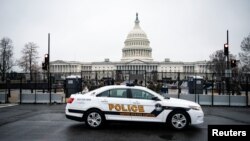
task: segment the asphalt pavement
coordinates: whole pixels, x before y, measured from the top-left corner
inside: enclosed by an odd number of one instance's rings
[[[204,106],[202,107],[205,114],[205,122],[200,125],[192,126],[182,131],[176,131],[167,127],[163,124],[149,123],[132,123],[126,122],[110,123],[101,129],[96,130],[87,128],[83,122],[72,121],[66,118],[64,114],[65,104],[50,105],[48,104],[24,104],[20,105],[14,105],[0,106],[0,140],[7,141],[79,141],[141,141],[139,140],[148,141],[207,141],[207,125],[250,125],[250,108],[244,107],[212,107]]]

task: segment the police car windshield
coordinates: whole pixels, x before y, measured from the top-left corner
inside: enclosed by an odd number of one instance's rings
[[[165,97],[155,92],[150,89],[148,89],[148,91],[158,97],[158,98],[165,99]]]
[[[155,93],[157,92],[150,90],[152,89],[147,89],[151,92],[149,93],[153,93],[153,94],[158,96],[159,98],[166,99],[170,99],[170,97],[166,95],[160,95],[159,93]]]

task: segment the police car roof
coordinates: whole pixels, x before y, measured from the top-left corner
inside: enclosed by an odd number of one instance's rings
[[[122,85],[107,85],[109,86],[104,86],[98,89],[98,92],[100,90],[101,91],[110,89],[123,88],[134,88],[143,89],[147,89],[145,87],[139,86],[134,86],[130,87],[132,86]]]

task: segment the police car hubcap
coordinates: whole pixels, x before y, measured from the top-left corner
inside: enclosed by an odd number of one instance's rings
[[[90,113],[87,118],[87,120],[88,124],[92,127],[96,127],[100,125],[102,121],[101,117],[99,113],[93,112],[94,113]]]
[[[172,120],[172,125],[176,128],[180,129],[186,126],[187,121],[186,117],[182,114],[178,113],[178,114],[173,115],[172,119],[171,122]]]

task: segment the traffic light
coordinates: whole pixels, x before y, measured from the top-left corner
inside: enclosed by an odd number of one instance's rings
[[[45,63],[48,67],[49,61],[49,55],[47,54],[45,54]]]
[[[42,64],[42,68],[43,70],[47,70],[49,63],[49,55],[47,54],[45,54],[45,60]]]
[[[236,61],[237,60],[233,59],[231,61],[231,68],[233,68],[237,66]]]
[[[229,47],[227,43],[225,43],[224,46],[224,55],[227,56],[228,56],[229,52],[228,50],[230,49],[228,49]]]

